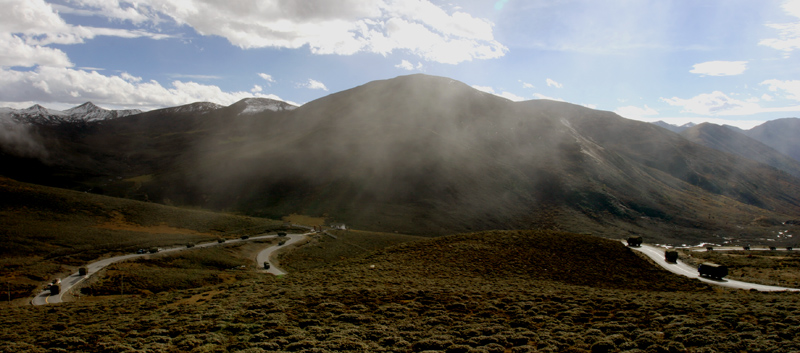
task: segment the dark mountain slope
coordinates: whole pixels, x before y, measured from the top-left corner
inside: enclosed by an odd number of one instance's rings
[[[247,135],[223,152],[219,150],[196,154],[194,173],[175,179],[172,188],[162,188],[167,198],[184,202],[206,202],[207,206],[274,215],[296,212],[326,214],[359,227],[415,233],[439,234],[478,229],[554,227],[619,235],[619,231],[648,232],[654,224],[678,228],[680,232],[698,233],[749,222],[766,210],[796,215],[798,208],[798,181],[765,166],[692,143],[652,125],[623,119],[613,114],[558,102],[542,101],[514,103],[445,78],[416,75],[375,82],[317,100],[262,124],[256,138]],[[734,213],[724,200],[742,202]],[[203,199],[185,199],[202,192]],[[724,215],[712,222],[711,215]]]
[[[797,138],[800,136],[800,119],[796,118],[786,118],[784,119],[776,119],[755,127],[745,132],[748,136],[757,140],[794,159],[800,162],[800,139]]]
[[[735,131],[727,127],[708,123],[704,123],[683,131],[681,135],[693,142],[725,152],[738,155],[765,164],[769,165],[786,172],[796,177],[800,177],[800,162],[799,162],[740,132]]]
[[[800,215],[800,180],[764,165],[690,142],[679,135],[650,124],[626,120],[614,114],[565,103],[544,100],[515,103],[446,78],[414,75],[374,82],[331,95],[289,111],[265,111],[244,115],[234,106],[203,113],[153,112],[93,125],[77,132],[69,144],[61,140],[72,159],[58,165],[103,175],[103,180],[83,179],[106,194],[270,216],[300,213],[328,216],[358,228],[416,234],[442,234],[487,229],[554,228],[617,237],[634,233],[677,242],[708,237],[708,233],[737,234],[762,234],[763,228],[749,228],[753,218],[788,219]]]

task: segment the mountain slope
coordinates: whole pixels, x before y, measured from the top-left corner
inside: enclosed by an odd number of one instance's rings
[[[800,136],[800,119],[796,118],[786,118],[784,119],[776,119],[755,127],[745,132],[746,135],[761,142],[794,159],[800,162],[800,140],[796,137]]]
[[[766,145],[739,132],[734,131],[727,127],[708,123],[703,123],[683,131],[681,135],[693,142],[725,152],[738,155],[769,165],[786,172],[796,177],[800,177],[800,162],[778,152]]]
[[[204,113],[156,111],[118,119],[72,131],[44,129],[38,132],[60,150],[49,158],[51,176],[82,183],[96,192],[173,204],[192,205],[274,217],[295,213],[323,215],[361,229],[431,235],[490,229],[552,228],[615,237],[641,233],[662,241],[679,242],[718,236],[750,239],[766,230],[750,224],[758,217],[777,220],[796,219],[800,213],[800,180],[762,164],[703,146],[651,124],[628,120],[614,114],[565,103],[542,100],[515,103],[443,77],[413,75],[372,82],[313,101],[295,109],[244,114],[234,105]]]
[[[16,109],[4,108],[0,110],[0,114],[15,121],[24,123],[33,124],[51,125],[63,123],[88,122],[94,122],[107,120],[141,113],[139,109],[121,110],[108,110],[99,107],[90,102],[87,102],[78,106],[63,111],[48,109],[37,104],[25,109]]]

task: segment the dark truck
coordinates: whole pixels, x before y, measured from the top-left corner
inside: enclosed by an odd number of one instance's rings
[[[642,237],[640,236],[632,236],[627,239],[628,246],[633,247],[637,247],[641,246],[642,242]]]
[[[728,267],[724,265],[720,265],[711,263],[704,263],[700,265],[699,264],[698,269],[699,275],[702,277],[706,277],[714,279],[721,279],[728,275]]]
[[[676,263],[678,259],[678,252],[674,250],[669,250],[665,251],[665,261],[672,263]]]

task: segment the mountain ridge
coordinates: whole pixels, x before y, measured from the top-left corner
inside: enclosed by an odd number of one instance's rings
[[[277,217],[292,213],[322,215],[361,229],[424,235],[437,235],[492,229],[556,229],[614,237],[630,234],[646,234],[666,242],[705,240],[712,234],[763,234],[763,230],[751,224],[757,218],[784,220],[800,218],[800,180],[766,165],[703,146],[654,125],[567,103],[543,100],[516,102],[482,92],[450,78],[424,75],[412,75],[371,82],[309,102],[296,109],[245,114],[231,106],[202,113],[147,112],[71,132],[47,127],[39,131],[51,145],[63,147],[41,167],[45,179],[91,186],[93,192],[171,204],[225,210],[260,216]],[[14,175],[20,181],[30,176]]]

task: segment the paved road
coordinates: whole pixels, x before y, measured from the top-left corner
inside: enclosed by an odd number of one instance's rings
[[[277,267],[270,259],[274,252],[280,249],[297,242],[303,239],[306,234],[289,234],[284,238],[286,242],[282,245],[275,244],[263,250],[258,254],[256,258],[256,262],[259,267],[262,271],[276,275],[282,275],[286,274],[286,272]],[[268,262],[270,265],[269,269],[264,270],[263,267],[264,262]]]
[[[87,276],[80,276],[77,272],[61,280],[61,290],[59,294],[55,295],[51,295],[49,290],[45,290],[33,298],[31,305],[42,305],[62,302],[62,295],[67,292],[73,287],[82,281],[103,268],[113,263],[134,258],[147,256],[152,254],[130,254],[113,257],[97,261],[86,265],[87,272]],[[211,242],[198,244],[193,248],[202,248],[227,244],[264,239],[276,238],[278,235],[262,235],[251,237],[245,240],[241,239],[229,239],[225,243]],[[175,253],[191,249],[184,246],[162,249],[158,253]],[[300,240],[305,234],[289,234],[286,245]],[[267,261],[271,252],[267,254],[265,259],[258,262],[258,266],[263,266],[263,261]],[[275,268],[275,270],[281,272],[275,274],[285,274],[279,269]],[[276,246],[270,246],[267,250],[278,247]],[[272,270],[267,272],[274,273]]]
[[[707,283],[733,288],[749,290],[754,289],[761,291],[800,291],[800,289],[763,285],[727,279],[718,280],[700,277],[696,268],[685,263],[679,260],[675,263],[666,262],[664,254],[665,249],[645,244],[640,247],[629,247],[632,249],[644,253],[662,267],[674,273],[692,278],[696,278]]]

